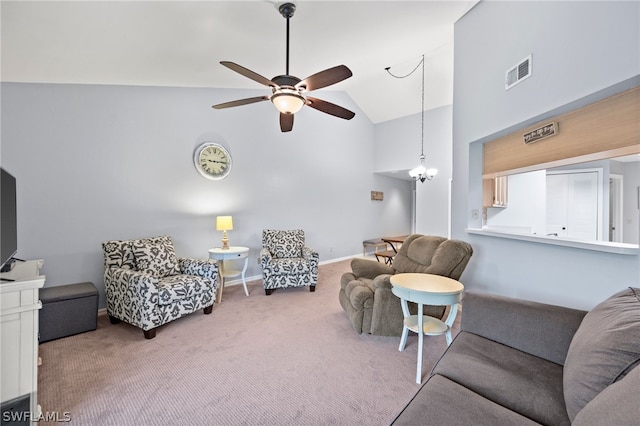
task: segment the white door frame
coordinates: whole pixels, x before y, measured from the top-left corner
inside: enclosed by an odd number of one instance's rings
[[[610,188],[609,195],[610,200],[609,223],[609,233],[611,242],[623,242],[623,207],[624,209],[623,200],[623,176],[618,174],[610,174],[609,179]]]

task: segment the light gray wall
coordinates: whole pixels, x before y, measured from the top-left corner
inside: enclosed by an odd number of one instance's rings
[[[438,174],[430,181],[416,182],[416,232],[422,234],[450,237],[449,227],[450,211],[450,184],[452,177],[452,106],[448,105],[425,112],[425,146],[424,150],[426,158],[425,164],[427,168],[433,167],[438,169]]]
[[[346,121],[306,108],[296,115],[293,132],[281,134],[275,109],[268,102],[220,111],[212,110],[211,104],[260,94],[255,91],[216,89],[2,83],[2,166],[18,179],[18,258],[44,259],[47,287],[90,280],[98,286],[104,307],[101,242],[110,239],[126,239],[168,234],[174,239],[177,255],[206,258],[208,248],[220,245],[221,233],[215,230],[215,215],[233,215],[234,230],[229,232],[230,244],[250,246],[249,277],[262,274],[256,261],[263,228],[305,229],[308,245],[318,250],[322,262],[361,253],[363,239],[404,232],[410,228],[411,183],[373,174],[373,125],[343,92],[323,92],[322,98],[356,111],[355,119]],[[229,149],[234,162],[230,176],[221,182],[202,179],[193,166],[193,152],[205,140],[217,141]],[[385,191],[384,202],[370,201],[370,190]]]
[[[453,180],[452,237],[468,240],[474,246],[474,255],[462,279],[467,288],[588,309],[615,292],[627,286],[639,286],[640,260],[638,256],[620,255],[475,235],[464,232],[467,226],[480,227],[480,220],[472,220],[472,210],[481,207],[481,143],[515,129],[524,123],[532,123],[567,104],[588,96],[599,97],[607,95],[602,90],[640,75],[640,2],[498,2],[489,1],[480,3],[455,24],[453,128]],[[531,77],[506,92],[504,88],[504,72],[529,54],[533,55]]]
[[[447,105],[424,112],[424,152],[426,157],[425,166],[438,168],[438,175],[431,181],[414,183],[416,198],[415,208],[416,220],[415,232],[428,235],[438,235],[447,237],[449,233],[450,180],[452,176],[452,105]],[[376,124],[374,139],[374,172],[388,172],[400,170],[404,179],[408,179],[408,171],[419,165],[419,158],[421,151],[421,113],[411,115]],[[402,233],[410,233],[409,229]]]

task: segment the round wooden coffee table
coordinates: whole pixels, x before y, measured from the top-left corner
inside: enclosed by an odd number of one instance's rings
[[[399,350],[404,351],[409,330],[418,334],[418,353],[416,383],[421,384],[422,368],[422,355],[424,335],[439,335],[444,334],[448,345],[452,342],[451,328],[455,319],[464,286],[459,282],[453,279],[439,275],[416,273],[404,273],[391,276],[390,281],[393,286],[392,292],[401,299],[402,310],[405,318]],[[439,306],[445,305],[450,306],[449,313],[445,321],[423,315],[423,308],[424,304]],[[408,301],[416,303],[418,307],[418,315],[411,315],[408,308]]]

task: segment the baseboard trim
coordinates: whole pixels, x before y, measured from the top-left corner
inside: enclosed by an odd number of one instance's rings
[[[356,254],[342,257],[324,260],[319,262],[320,266],[328,264],[334,263],[359,257],[363,257],[362,254]],[[225,287],[227,286],[242,285],[242,278],[237,278],[232,280],[225,282]],[[245,278],[247,283],[258,280],[262,280],[262,274],[251,276]]]

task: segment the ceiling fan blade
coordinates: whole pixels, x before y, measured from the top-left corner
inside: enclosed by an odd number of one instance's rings
[[[232,62],[226,61],[221,61],[220,64],[240,74],[257,82],[266,86],[275,86],[275,84],[270,80],[242,66]]]
[[[294,118],[294,114],[288,114],[280,113],[280,123],[281,131],[284,132],[288,132],[292,130],[293,126]]]
[[[268,96],[260,96],[256,97],[248,98],[227,102],[211,106],[216,109],[221,109],[239,106],[258,102],[266,100],[270,100]]]
[[[314,90],[332,85],[344,80],[352,76],[352,73],[350,69],[344,65],[340,65],[319,72],[308,77],[296,84],[296,88],[308,91]]]
[[[341,118],[348,120],[352,119],[355,115],[355,113],[342,107],[332,103],[319,99],[307,96],[306,98],[307,100],[306,105],[325,113]]]

